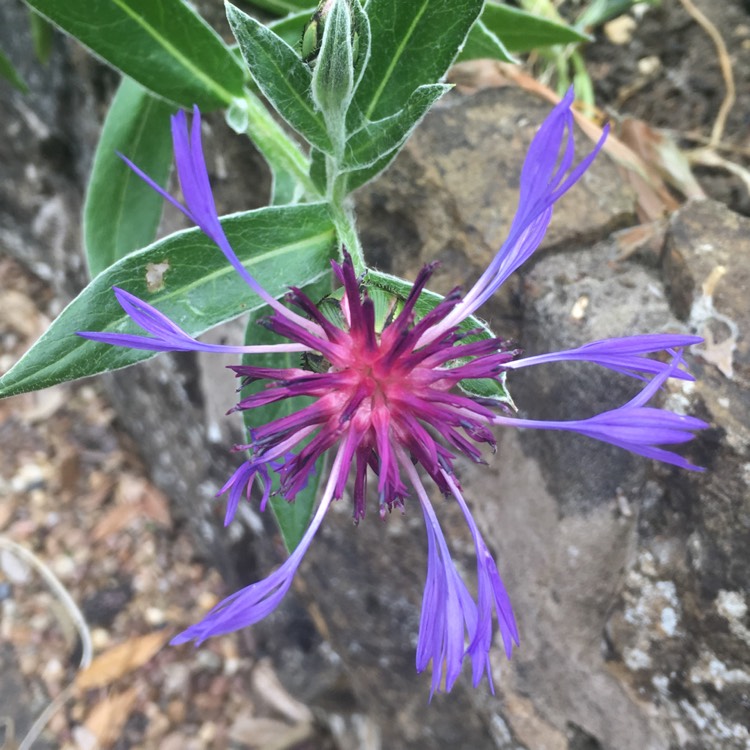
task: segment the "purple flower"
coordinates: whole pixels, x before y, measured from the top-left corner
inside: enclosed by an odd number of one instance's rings
[[[329,452],[335,457],[319,504],[303,539],[283,565],[265,579],[233,594],[172,642],[199,641],[256,623],[274,609],[283,598],[332,501],[343,496],[350,477],[355,522],[366,517],[368,476],[376,478],[378,514],[384,518],[393,507],[404,508],[416,497],[425,518],[428,541],[428,565],[416,656],[419,672],[432,665],[432,693],[452,688],[468,658],[475,687],[486,673],[492,690],[489,655],[497,626],[508,658],[520,639],[510,602],[493,557],[474,522],[453,469],[458,455],[483,462],[482,443],[495,448],[492,425],[575,431],[684,468],[696,469],[688,460],[657,446],[688,441],[705,422],[644,405],[669,377],[687,378],[678,349],[699,342],[698,337],[673,335],[609,339],[562,352],[523,359],[503,339],[473,339],[459,327],[538,246],[551,219],[553,204],[586,170],[602,143],[575,167],[570,92],[545,121],[530,148],[522,171],[519,207],[506,242],[479,281],[463,298],[456,290],[420,319],[415,305],[435,266],[422,269],[400,312],[377,329],[374,303],[356,276],[348,254],[331,266],[343,290],[339,305],[341,322],[334,324],[300,289],[292,288],[283,304],[271,298],[241,265],[221,230],[207,176],[200,140],[200,119],[196,108],[190,135],[183,112],[172,118],[177,169],[186,205],[182,206],[133,166],[140,175],[202,228],[252,288],[274,309],[264,324],[288,343],[265,347],[216,347],[198,342],[148,304],[121,290],[114,290],[122,307],[147,335],[82,333],[98,341],[144,349],[248,352],[309,351],[324,363],[311,371],[301,367],[280,369],[243,364],[231,367],[244,382],[267,381],[267,388],[241,399],[234,410],[247,411],[298,396],[308,397],[308,406],[250,430],[249,456],[221,490],[229,493],[225,522],[232,518],[243,495],[247,497],[256,478],[263,484],[262,508],[271,493],[271,472],[278,477],[279,493],[290,502],[308,482],[318,459]],[[499,415],[493,405],[459,392],[456,387],[465,378],[503,378],[509,370],[564,360],[588,361],[643,379],[653,376],[638,396],[620,408],[583,421],[535,422]],[[451,559],[448,546],[416,463],[444,495],[455,498],[467,521],[477,555],[477,594],[475,599]],[[672,357],[669,365],[645,355],[666,350]]]

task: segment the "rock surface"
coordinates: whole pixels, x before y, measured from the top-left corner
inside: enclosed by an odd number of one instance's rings
[[[490,467],[461,466],[462,482],[512,595],[523,644],[508,664],[499,649],[492,655],[497,698],[470,688],[468,678],[427,706],[429,676],[414,674],[414,652],[425,567],[424,534],[417,514],[368,519],[354,530],[345,503],[334,509],[301,572],[296,595],[252,633],[297,694],[323,714],[344,747],[427,748],[459,747],[539,750],[738,749],[750,745],[750,624],[747,581],[750,574],[748,276],[750,272],[750,222],[711,202],[685,206],[669,221],[658,265],[637,255],[622,259],[612,231],[633,222],[633,199],[604,157],[560,204],[543,253],[482,312],[501,334],[517,336],[528,352],[546,351],[604,336],[664,330],[694,330],[712,339],[688,358],[699,382],[664,394],[671,407],[704,417],[714,426],[687,450],[708,471],[702,475],[672,470],[577,437],[506,432]],[[510,88],[450,98],[432,113],[383,180],[357,194],[364,245],[382,269],[411,276],[427,259],[443,261],[436,288],[471,283],[499,245],[514,210],[522,153],[549,107]],[[3,248],[55,282],[62,300],[82,284],[79,221],[83,187],[105,101],[114,80],[80,50],[59,40],[54,65],[44,72],[29,62],[23,71],[39,93],[25,100],[0,83],[5,138],[0,139],[0,241]],[[246,583],[267,571],[278,556],[269,519],[248,526],[241,538],[227,537],[206,502],[229,467],[223,446],[211,444],[209,427],[215,422],[202,359],[164,359],[115,376],[109,386],[122,420],[141,447],[157,482],[171,495],[176,516],[191,519],[199,548],[218,559],[231,580]],[[634,385],[592,368],[554,366],[513,378],[514,396],[523,413],[549,418],[583,417],[629,398]],[[236,139],[216,126],[209,150],[232,149],[230,176],[216,181],[223,210],[247,207],[264,199],[238,176],[258,173],[255,157],[239,162]],[[454,505],[436,502],[460,569],[472,571],[470,537]],[[14,4],[3,6],[1,30],[20,24]],[[3,49],[24,54],[3,34]]]

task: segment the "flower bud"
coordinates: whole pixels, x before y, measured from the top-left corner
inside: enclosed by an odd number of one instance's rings
[[[335,147],[342,148],[345,140],[345,118],[354,90],[354,74],[355,48],[359,44],[354,25],[351,0],[325,0],[318,8],[303,36],[303,50],[315,63],[312,85],[313,100],[324,116],[328,130]]]

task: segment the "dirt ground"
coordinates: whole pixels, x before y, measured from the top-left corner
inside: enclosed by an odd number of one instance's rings
[[[597,32],[597,42],[585,50],[588,68],[594,80],[597,102],[618,119],[629,116],[643,120],[652,127],[661,129],[688,154],[710,143],[714,129],[718,138],[713,152],[729,162],[726,167],[700,165],[711,158],[693,152],[695,174],[706,193],[740,213],[750,216],[750,186],[747,173],[733,173],[736,167],[747,167],[750,162],[750,4],[745,0],[705,0],[694,4],[714,29],[706,29],[686,8],[694,7],[690,0],[663,0],[661,6],[647,12],[634,25],[627,44],[614,44],[603,29]],[[735,93],[723,127],[717,128],[727,92],[727,82],[721,65],[730,69]],[[710,33],[716,33],[726,49],[719,52]]]
[[[194,750],[230,748],[297,749],[330,747],[332,741],[311,711],[288,695],[276,678],[271,664],[254,653],[240,634],[213,640],[196,652],[189,647],[162,648],[172,635],[196,620],[228,592],[210,562],[198,559],[187,531],[170,518],[168,499],[149,481],[139,457],[94,380],[0,401],[0,675],[0,745],[5,750],[16,747],[36,717],[53,705],[46,730],[35,747]],[[699,23],[682,0],[663,0],[661,7],[629,16],[632,22],[599,29],[585,53],[600,107],[618,124],[625,115],[641,119],[692,156],[699,185],[707,194],[750,216],[750,101],[750,3],[742,0],[702,0],[699,4],[727,48],[719,52],[709,30]],[[0,372],[4,372],[42,332],[58,310],[46,285],[11,259],[0,257]],[[93,663],[86,671],[78,671],[88,647],[75,622],[77,604],[90,632]],[[731,70],[737,97],[722,126],[716,124],[727,90],[727,65]],[[44,579],[48,571],[75,605]]]
[[[151,484],[132,444],[118,427],[114,412],[103,399],[95,381],[60,386],[0,401],[0,496],[0,722],[6,720],[4,750],[15,748],[11,736],[23,737],[31,722],[64,692],[67,698],[52,715],[43,738],[34,747],[91,749],[96,747],[189,750],[232,747],[282,747],[321,747],[311,712],[284,692],[269,664],[251,655],[239,634],[215,640],[199,648],[162,648],[169,639],[229,594],[217,572],[196,558],[195,547],[186,531],[171,520],[167,498]],[[0,259],[0,327],[3,353],[0,368],[6,370],[49,324],[50,293],[43,284],[14,261]],[[48,569],[79,608],[89,632],[94,659],[87,671],[78,673],[85,649],[74,609],[43,578]],[[28,552],[20,558],[17,545]]]

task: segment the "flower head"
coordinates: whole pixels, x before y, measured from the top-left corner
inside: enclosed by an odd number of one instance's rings
[[[677,349],[697,342],[697,337],[673,335],[611,339],[554,354],[518,359],[519,351],[500,338],[473,336],[460,326],[539,245],[552,215],[553,204],[585,171],[602,143],[574,168],[570,92],[548,117],[533,142],[522,171],[520,205],[506,242],[479,281],[463,298],[457,289],[421,317],[416,306],[435,266],[423,268],[400,307],[394,302],[380,325],[372,297],[356,275],[349,254],[331,265],[342,290],[333,315],[295,287],[286,295],[286,305],[270,298],[237,259],[218,222],[203,159],[197,109],[190,136],[182,112],[173,118],[175,156],[186,207],[164,194],[212,238],[246,281],[274,310],[263,324],[287,342],[271,347],[227,347],[202,345],[146,303],[121,290],[115,290],[122,307],[147,335],[85,333],[89,338],[117,345],[164,351],[196,350],[241,352],[302,351],[316,358],[317,367],[272,368],[244,364],[231,367],[244,384],[263,380],[267,387],[241,398],[234,411],[246,411],[299,396],[309,397],[307,406],[251,430],[249,444],[237,447],[251,454],[221,490],[228,493],[227,524],[257,478],[263,486],[262,508],[269,498],[272,472],[278,477],[281,496],[291,502],[309,480],[319,458],[330,452],[334,457],[322,497],[304,537],[285,563],[267,578],[235,593],[173,641],[204,640],[251,624],[265,617],[282,599],[331,502],[342,497],[351,478],[354,521],[366,518],[368,479],[374,482],[379,515],[418,502],[425,518],[428,542],[428,564],[417,651],[417,667],[420,671],[432,664],[432,692],[451,689],[468,658],[475,686],[486,675],[492,688],[489,657],[496,622],[508,658],[519,637],[511,605],[492,554],[472,517],[454,471],[458,456],[482,463],[484,445],[496,448],[491,426],[502,425],[575,431],[684,468],[696,468],[688,460],[656,446],[687,441],[705,423],[644,405],[669,377],[686,377]],[[616,410],[576,422],[529,422],[498,413],[497,406],[459,391],[461,380],[478,378],[499,379],[515,368],[563,360],[585,360],[640,378],[653,377],[638,397]],[[473,597],[453,562],[418,465],[444,495],[455,499],[467,520],[477,554],[477,596]],[[673,355],[670,365],[644,356],[662,349]]]

